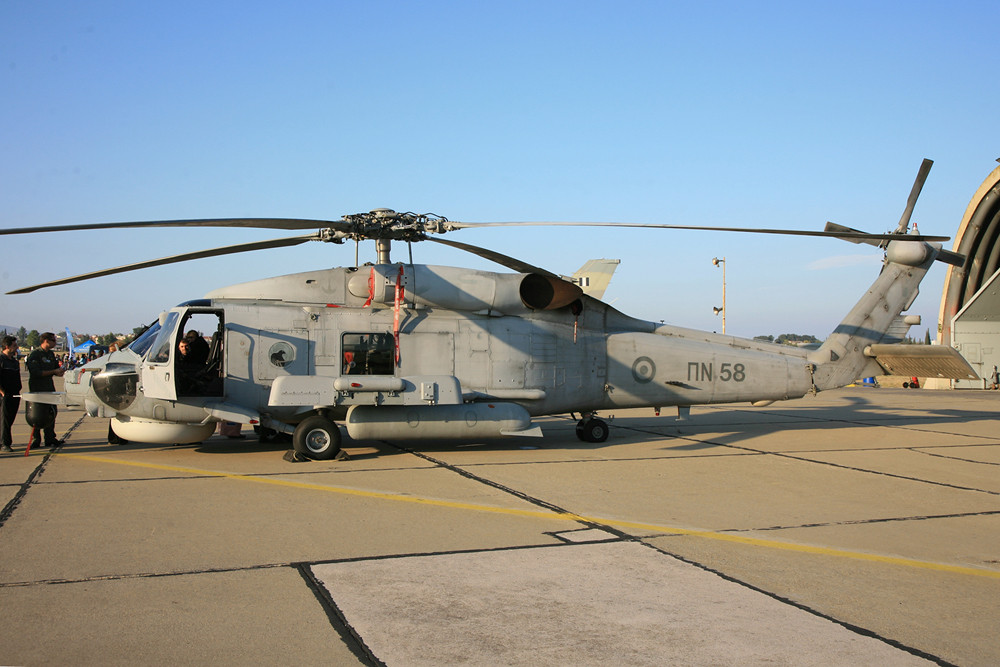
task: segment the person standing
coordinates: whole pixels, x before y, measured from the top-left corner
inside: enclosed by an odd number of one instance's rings
[[[17,356],[18,346],[17,339],[13,336],[6,335],[0,341],[0,452],[12,452],[12,441],[11,428],[19,409],[21,386],[20,368]]]
[[[30,354],[26,361],[26,366],[29,373],[29,392],[55,392],[54,377],[62,377],[64,372],[52,350],[56,345],[56,335],[51,332],[46,332],[41,335],[39,347]],[[38,431],[33,429],[31,447],[42,446],[59,446],[65,442],[58,439],[55,433],[54,423],[57,407],[52,405],[53,424],[44,429],[44,444],[40,445],[35,439]]]

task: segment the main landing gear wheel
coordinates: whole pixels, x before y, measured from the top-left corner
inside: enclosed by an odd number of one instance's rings
[[[293,446],[296,451],[315,460],[333,460],[340,450],[341,435],[338,426],[330,420],[318,415],[307,418],[298,424],[293,435]]]
[[[598,443],[606,441],[609,435],[609,428],[606,422],[597,418],[591,418],[587,419],[581,419],[576,426],[576,435],[582,441],[587,442]]]

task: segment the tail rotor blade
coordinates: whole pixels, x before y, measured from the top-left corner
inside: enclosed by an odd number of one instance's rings
[[[960,268],[964,266],[967,259],[965,255],[955,252],[943,249],[938,251],[936,259],[943,262]]]
[[[902,234],[907,232],[909,226],[909,222],[918,197],[927,178],[934,161],[925,158],[922,163],[919,169],[905,208],[896,230],[896,234]]]

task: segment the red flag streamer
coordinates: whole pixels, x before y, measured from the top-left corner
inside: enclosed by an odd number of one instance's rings
[[[39,437],[39,430],[37,426],[34,426],[32,430],[31,437],[30,435],[28,446],[26,447],[24,456],[26,457],[29,455],[31,448],[31,444],[35,439]]]
[[[399,316],[400,306],[404,299],[404,288],[403,284],[404,270],[404,265],[400,264],[399,271],[396,282],[394,305],[394,321],[393,325],[395,348],[395,361],[398,366],[400,359],[399,332]]]
[[[372,302],[374,297],[375,275],[375,270],[374,265],[371,270],[368,282],[369,294],[367,299],[363,306],[363,308],[370,306]]]
[[[578,327],[579,317],[582,312],[583,308],[581,301],[578,300],[571,305],[571,311],[574,315],[574,322],[573,341],[575,345],[577,342]]]

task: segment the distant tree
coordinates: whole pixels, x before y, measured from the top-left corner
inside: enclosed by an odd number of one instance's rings
[[[902,339],[901,344],[914,345],[930,345],[931,341],[929,329],[927,329],[923,338],[919,339],[915,337],[907,335]]]
[[[779,335],[775,341],[780,344],[795,345],[802,343],[819,343],[820,341],[812,335],[806,335],[786,333]]]
[[[16,335],[19,340],[22,344],[26,344],[26,341],[28,334],[27,330],[22,325],[19,329]]]
[[[759,336],[755,336],[753,340],[765,342],[774,342],[774,335],[761,335]]]
[[[23,339],[25,346],[29,348],[33,348],[38,346],[39,342],[40,333],[36,330],[32,329],[29,333],[28,331]]]

